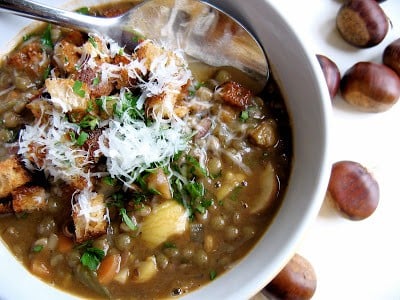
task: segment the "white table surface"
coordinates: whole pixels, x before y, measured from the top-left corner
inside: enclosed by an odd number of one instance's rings
[[[338,95],[333,101],[332,144],[332,161],[347,160],[354,160],[367,167],[380,184],[380,200],[378,208],[372,216],[362,221],[350,221],[339,215],[326,200],[317,219],[306,234],[297,252],[307,258],[314,266],[317,276],[317,289],[313,299],[330,300],[360,299],[365,300],[400,300],[400,245],[399,240],[400,218],[400,201],[399,197],[400,177],[397,170],[400,166],[400,147],[398,130],[400,129],[400,102],[387,112],[375,114],[358,112],[344,102]],[[308,39],[308,45],[313,52],[326,55],[336,62],[342,74],[355,63],[362,60],[381,62],[381,57],[384,47],[395,39],[400,37],[400,0],[387,0],[382,5],[393,25],[384,41],[374,48],[360,50],[350,46],[341,39],[335,27],[335,18],[342,1],[336,0],[270,0],[287,16],[297,32]]]
[[[367,219],[360,221],[350,221],[338,214],[329,201],[325,200],[317,219],[304,238],[298,249],[298,253],[308,259],[314,267],[317,275],[317,289],[313,299],[324,300],[336,299],[345,300],[349,299],[376,300],[400,300],[400,198],[399,194],[400,180],[399,172],[400,164],[400,101],[388,111],[381,113],[362,113],[357,111],[337,96],[332,103],[333,112],[332,133],[332,161],[351,160],[361,163],[373,174],[380,186],[380,200],[377,210]],[[391,42],[400,37],[400,0],[388,0],[380,4],[393,24],[388,34],[381,44],[369,49],[356,49],[342,40],[335,26],[335,18],[342,1],[336,0],[271,0],[289,19],[296,31],[305,36],[309,41],[308,45],[314,53],[324,54],[336,62],[342,74],[355,63],[359,61],[370,61],[381,62],[384,48]]]

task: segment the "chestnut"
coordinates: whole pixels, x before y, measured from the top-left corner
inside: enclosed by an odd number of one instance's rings
[[[392,69],[400,76],[400,38],[391,43],[384,49],[383,56],[383,63],[388,66]]]
[[[331,99],[333,99],[336,95],[339,89],[340,83],[340,72],[337,65],[329,58],[327,56],[320,54],[316,54],[317,58],[324,74],[327,85]]]
[[[328,198],[331,199],[336,206],[344,215],[353,220],[361,220],[367,218],[376,210],[379,200],[379,185],[372,175],[364,166],[357,162],[343,160],[345,161],[339,161],[333,164],[330,178],[328,186]]]
[[[345,72],[341,80],[340,87],[342,97],[349,103],[362,110],[370,112],[379,112],[387,110],[395,104],[400,96],[400,79],[394,71],[388,67],[382,64],[371,62],[358,62]]]
[[[387,34],[389,26],[389,21],[383,10],[375,0],[349,0],[344,3],[339,10],[336,17],[336,24],[339,32],[345,41],[356,47],[365,48],[374,46],[380,43]]]
[[[292,300],[304,300],[311,299],[315,292],[317,283],[316,275],[313,267],[309,261],[299,254],[295,254],[288,263],[278,274],[264,289],[279,299]]]

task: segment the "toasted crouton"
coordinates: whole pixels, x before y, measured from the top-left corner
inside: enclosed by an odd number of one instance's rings
[[[165,54],[166,50],[156,45],[152,42],[148,41],[149,42],[143,43],[139,46],[135,52],[136,56],[137,56],[138,60],[142,61],[147,70],[150,70],[150,67],[155,58],[160,57],[160,56]]]
[[[13,156],[1,162],[0,163],[0,198],[3,198],[9,195],[15,189],[27,183],[31,180],[31,177],[27,171],[26,171],[21,163],[16,156]]]
[[[61,109],[64,113],[71,112],[77,114],[81,113],[86,114],[88,106],[89,100],[90,92],[86,83],[81,81],[76,81],[72,79],[60,78],[53,79],[47,78],[45,83],[47,90],[51,96],[50,100],[57,108]]]
[[[218,91],[222,100],[228,104],[232,105],[232,106],[241,108],[242,109],[246,107],[250,104],[252,97],[253,96],[251,91],[247,88],[236,82],[230,81],[225,83],[219,87]]]
[[[46,192],[44,188],[39,186],[21,186],[11,192],[12,196],[12,205],[14,212],[18,213],[23,212],[29,212],[44,209],[47,205],[47,196]]]
[[[150,97],[146,99],[145,106],[146,113],[148,116],[155,115],[160,115],[164,118],[169,118],[174,115],[178,116],[178,117],[182,118],[189,112],[189,108],[187,106],[179,105],[178,103],[178,99],[181,98],[180,94],[172,93],[165,93],[165,92],[159,95]]]
[[[97,237],[106,233],[107,224],[105,216],[106,212],[106,207],[103,194],[98,194],[85,190],[76,195],[76,202],[73,206],[72,218],[74,222],[75,228],[75,237],[77,242],[81,243],[93,238]]]
[[[149,41],[142,43],[135,52],[137,58],[145,67],[149,74],[149,84],[150,96],[145,100],[146,112],[149,116],[154,115],[161,116],[165,118],[169,118],[175,115],[182,117],[186,115],[189,110],[186,106],[182,105],[182,100],[188,95],[188,85],[191,79],[191,74],[187,69],[185,62],[177,53],[165,49]]]

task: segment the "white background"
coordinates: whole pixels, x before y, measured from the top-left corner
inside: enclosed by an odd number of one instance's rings
[[[400,245],[399,241],[400,217],[400,201],[399,196],[400,178],[398,171],[400,164],[400,147],[398,130],[400,129],[400,102],[387,112],[375,114],[358,112],[337,96],[332,103],[333,112],[332,131],[332,161],[347,160],[354,160],[365,166],[374,176],[380,184],[380,203],[375,213],[367,219],[360,221],[349,221],[337,213],[326,200],[317,219],[307,233],[297,251],[309,260],[315,268],[318,282],[317,290],[313,299],[332,300],[360,299],[365,300],[400,300]],[[393,25],[384,41],[380,45],[370,49],[357,49],[348,45],[340,38],[335,26],[335,18],[342,1],[334,0],[269,0],[279,8],[302,38],[307,39],[307,44],[312,52],[326,55],[336,62],[342,74],[355,63],[359,61],[370,61],[381,62],[382,53],[387,44],[400,36],[400,0],[387,0],[382,5]],[[55,5],[58,1],[39,1]],[[7,21],[5,15],[0,15],[3,21]],[[2,44],[4,40],[0,37]]]
[[[324,299],[400,300],[400,199],[399,195],[400,179],[399,173],[400,161],[400,101],[388,111],[381,113],[362,113],[357,111],[337,96],[333,101],[332,150],[333,161],[352,160],[361,163],[373,174],[380,186],[380,201],[377,209],[373,215],[363,221],[350,221],[340,216],[326,199],[315,223],[310,229],[297,251],[311,262],[317,274],[317,289],[313,299]],[[380,4],[393,24],[383,42],[378,46],[368,49],[358,49],[348,45],[341,38],[335,27],[335,18],[342,1],[334,0],[272,0],[284,15],[288,16],[290,22],[298,33],[306,38],[311,51],[326,55],[336,62],[342,74],[355,63],[359,61],[370,61],[381,62],[383,49],[391,42],[400,37],[400,0],[388,0]]]

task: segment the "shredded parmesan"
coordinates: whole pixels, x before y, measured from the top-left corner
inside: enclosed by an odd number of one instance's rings
[[[108,218],[103,205],[93,205],[93,200],[98,195],[92,191],[91,176],[109,176],[120,179],[126,185],[133,183],[143,171],[158,166],[167,166],[177,152],[187,149],[189,132],[188,125],[172,113],[166,117],[159,114],[152,115],[149,121],[140,113],[147,98],[158,95],[164,95],[161,103],[162,109],[173,112],[175,102],[183,87],[190,82],[192,75],[180,51],[170,51],[154,45],[160,55],[153,57],[138,58],[134,55],[122,54],[121,49],[115,42],[90,33],[89,39],[79,50],[80,58],[76,66],[82,71],[88,68],[96,71],[102,83],[113,82],[121,78],[121,73],[127,74],[135,86],[128,86],[138,91],[137,100],[132,108],[132,98],[127,99],[127,94],[133,95],[127,87],[121,88],[118,94],[102,97],[100,105],[109,118],[100,120],[98,127],[102,130],[97,142],[99,147],[92,155],[82,147],[77,145],[72,135],[78,136],[82,130],[79,125],[70,122],[66,114],[78,110],[83,113],[87,112],[90,95],[89,85],[85,83],[84,98],[72,89],[75,82],[73,78],[57,78],[52,71],[52,78],[46,80],[46,88],[51,97],[48,101],[52,105],[42,105],[42,116],[32,125],[28,125],[20,132],[18,153],[23,156],[26,166],[32,170],[41,170],[56,180],[62,180],[68,183],[79,178],[85,179],[88,186],[74,195],[73,208],[78,217],[83,217],[87,223],[96,221],[100,212],[103,220]],[[107,172],[91,174],[90,168],[101,155],[106,158]],[[113,64],[111,59],[117,55],[125,55],[127,63]],[[107,107],[107,100],[113,100],[113,111]],[[146,40],[140,47],[154,43]]]
[[[186,134],[180,123],[173,123],[170,125],[164,124],[159,121],[155,122],[151,126],[147,126],[144,121],[133,121],[129,123],[122,123],[113,119],[110,123],[108,128],[104,130],[99,139],[99,149],[103,155],[107,157],[107,169],[111,176],[118,178],[127,184],[134,182],[141,172],[151,168],[154,163],[165,165],[178,152],[187,148]]]
[[[28,168],[32,170],[43,170],[46,174],[54,177],[54,181],[60,179],[66,182],[70,182],[74,178],[79,177],[87,177],[87,173],[84,172],[84,167],[91,163],[87,160],[88,155],[87,151],[75,145],[68,137],[71,132],[79,132],[78,125],[68,122],[63,114],[53,110],[48,118],[48,123],[41,124],[41,120],[31,126],[27,125],[20,133],[18,154],[21,154],[24,158],[25,163]]]

